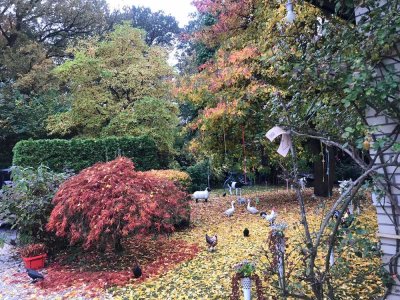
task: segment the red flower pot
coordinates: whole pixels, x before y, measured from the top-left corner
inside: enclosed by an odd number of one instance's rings
[[[28,258],[22,257],[22,258],[26,268],[37,270],[38,269],[44,268],[45,261],[47,256],[47,254],[44,254],[40,255],[32,257],[26,257]]]

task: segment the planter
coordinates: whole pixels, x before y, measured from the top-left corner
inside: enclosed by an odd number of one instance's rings
[[[40,255],[32,257],[22,257],[22,259],[24,263],[26,268],[37,270],[38,269],[44,268],[45,261],[47,256],[47,254],[43,254],[41,255]]]
[[[241,279],[242,288],[245,300],[251,300],[251,279],[249,277],[245,277]]]

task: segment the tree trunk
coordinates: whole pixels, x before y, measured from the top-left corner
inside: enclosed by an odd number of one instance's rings
[[[332,195],[332,191],[333,187],[335,172],[335,168],[334,149],[331,147],[327,147],[323,144],[321,150],[321,143],[317,140],[311,140],[309,143],[311,151],[314,156],[314,195],[322,197],[328,197]]]
[[[114,250],[117,253],[119,253],[123,251],[123,247],[121,241],[121,237],[118,237],[115,239]]]

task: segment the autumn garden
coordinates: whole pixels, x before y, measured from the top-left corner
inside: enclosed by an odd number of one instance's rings
[[[105,0],[38,1],[0,0],[0,299],[248,299],[385,299],[396,285],[400,243],[390,261],[384,259],[384,247],[377,231],[380,218],[396,227],[397,238],[400,208],[395,200],[395,192],[400,190],[400,141],[400,70],[400,3],[396,1],[358,0],[192,0],[196,11],[187,25],[182,28],[173,16],[138,5],[111,12]],[[385,127],[372,120],[385,120]]]

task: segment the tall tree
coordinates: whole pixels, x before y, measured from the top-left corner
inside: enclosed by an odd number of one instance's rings
[[[80,37],[87,36],[102,32],[105,22],[108,9],[105,0],[70,0],[66,1],[54,0],[34,0],[30,1],[10,0],[1,0],[0,5],[0,139],[2,146],[0,150],[0,165],[6,165],[10,163],[11,150],[15,142],[23,138],[45,136],[45,126],[44,121],[48,115],[53,114],[65,107],[65,102],[58,97],[58,87],[51,72],[56,63],[60,62],[66,54],[65,50],[68,43]]]
[[[174,17],[170,15],[166,15],[163,11],[152,12],[150,8],[138,6],[132,6],[130,7],[125,7],[122,12],[115,12],[109,19],[109,23],[111,27],[118,23],[125,21],[127,21],[135,28],[143,29],[146,33],[145,41],[149,45],[171,45],[176,35],[180,33],[181,30],[178,23]]]
[[[168,97],[168,79],[172,74],[172,69],[167,63],[167,53],[161,48],[157,46],[148,46],[144,40],[145,32],[140,30],[132,28],[129,24],[125,24],[116,26],[114,31],[108,34],[103,39],[95,38],[83,41],[71,50],[75,57],[60,65],[55,71],[58,77],[65,85],[72,97],[72,107],[67,111],[56,115],[50,118],[48,128],[51,134],[90,136],[94,137],[102,135],[102,130],[111,123],[113,119],[132,110],[134,102],[147,96],[158,98]],[[114,121],[113,127],[115,131],[117,125]]]

